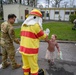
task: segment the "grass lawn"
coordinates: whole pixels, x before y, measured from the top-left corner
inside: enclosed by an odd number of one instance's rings
[[[47,28],[51,29],[50,30],[50,32],[49,39],[52,34],[56,34],[58,36],[58,40],[63,40],[72,41],[76,41],[76,30],[72,30],[73,24],[69,22],[51,22],[47,23],[43,23],[43,29],[45,30]],[[15,30],[16,36],[16,37],[20,37],[20,28]]]
[[[50,30],[50,32],[49,39],[52,34],[56,34],[58,36],[58,40],[65,40],[76,41],[76,30],[72,30],[73,24],[72,24],[69,22],[52,22],[50,23],[45,24],[44,22],[43,27],[44,29],[49,28]]]
[[[46,30],[44,29],[49,28],[50,29],[50,33],[49,38],[49,40],[52,34],[56,34],[58,36],[58,40],[63,40],[72,41],[76,41],[76,30],[72,30],[73,24],[69,22],[50,22],[46,23],[43,23],[43,30]],[[20,28],[16,29],[15,28],[16,37],[19,38],[20,38]],[[16,25],[21,25],[23,23],[19,22],[21,23],[13,24]]]

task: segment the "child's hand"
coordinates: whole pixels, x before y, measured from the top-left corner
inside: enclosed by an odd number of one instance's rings
[[[63,59],[62,55],[62,51],[60,51],[60,59]]]
[[[58,51],[57,58],[58,59],[60,59],[60,53]]]
[[[58,56],[60,59],[60,52],[58,52]]]

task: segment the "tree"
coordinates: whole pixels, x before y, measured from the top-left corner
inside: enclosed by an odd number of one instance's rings
[[[8,3],[13,3],[13,0],[7,0],[10,2]]]
[[[50,0],[46,0],[47,5],[48,3],[48,7],[49,9],[50,1]]]
[[[70,7],[74,7],[74,4],[75,0],[70,0]]]
[[[17,3],[17,0],[14,0],[15,3]]]
[[[59,8],[60,6],[61,1],[64,1],[62,0],[51,0],[52,6],[57,7]]]
[[[57,6],[54,6],[59,8],[60,6],[60,2],[64,0],[53,0],[55,1],[55,5]]]
[[[28,6],[29,4],[29,0],[27,0]]]
[[[39,5],[39,8],[43,8],[43,5]]]
[[[37,7],[37,4],[38,0],[30,0],[28,1],[30,6]]]
[[[1,6],[0,7],[2,7],[2,0],[0,0],[0,4]]]
[[[3,2],[4,1],[0,0],[0,6],[1,4],[0,9],[0,17],[3,18]]]
[[[68,2],[66,2],[68,1],[64,2],[65,9],[67,6]]]

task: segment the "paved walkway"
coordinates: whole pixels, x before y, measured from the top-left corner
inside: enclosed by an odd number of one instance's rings
[[[53,67],[49,64],[48,63],[46,59],[45,61],[45,56],[47,48],[47,43],[43,42],[40,43],[39,57],[38,61],[39,65],[40,68],[44,68],[44,69],[46,73],[46,75],[76,75],[76,45],[72,43],[73,44],[69,43],[59,43],[60,48],[63,54],[63,60],[59,60],[55,59],[55,65]],[[0,75],[23,75],[23,72],[21,68],[20,69],[12,70],[10,65],[7,69],[0,69]],[[17,62],[22,64],[21,60],[21,56],[18,52],[16,55],[16,58]],[[16,50],[19,46],[20,45],[15,44],[15,45]],[[55,53],[56,55],[57,51],[57,49]],[[0,59],[1,61],[1,57]]]

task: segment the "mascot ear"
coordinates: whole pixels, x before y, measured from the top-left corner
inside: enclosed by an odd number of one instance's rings
[[[34,16],[34,18],[35,20],[36,16]]]

